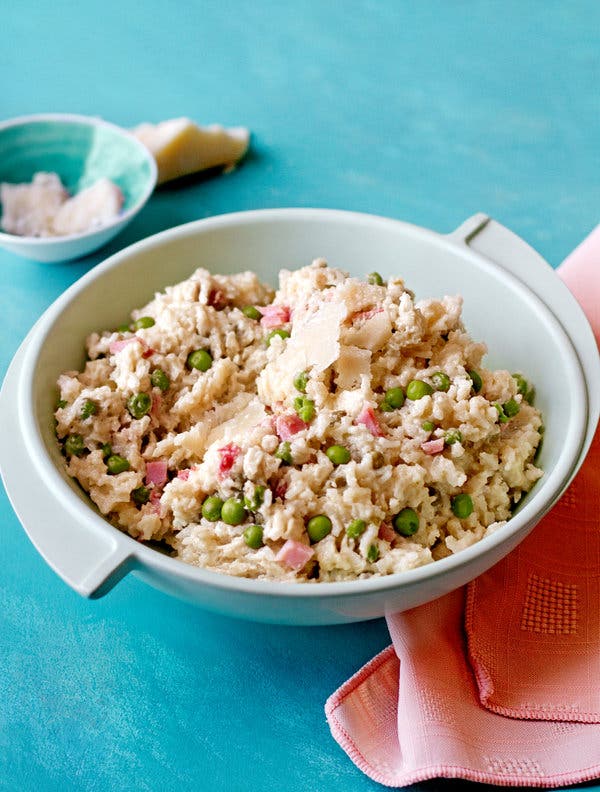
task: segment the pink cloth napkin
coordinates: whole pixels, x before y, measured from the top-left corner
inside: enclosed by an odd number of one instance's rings
[[[514,552],[469,585],[429,604],[387,618],[393,644],[374,658],[329,698],[324,709],[333,735],[354,763],[372,779],[388,786],[402,786],[434,777],[458,778],[501,785],[556,787],[600,777],[600,428],[585,463],[559,503]],[[600,345],[600,225],[565,261],[558,272],[586,311]]]

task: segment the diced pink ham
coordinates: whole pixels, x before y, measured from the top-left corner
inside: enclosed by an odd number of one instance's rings
[[[140,337],[136,335],[127,338],[118,340],[111,343],[109,349],[110,354],[116,354],[126,347],[133,343],[139,343],[144,350],[143,356],[147,357],[152,354],[154,354],[154,350],[150,350],[145,341]]]
[[[119,352],[126,347],[133,343],[137,342],[142,343],[141,339],[137,336],[133,336],[125,339],[120,339],[111,343],[109,349],[110,354],[115,354]]]
[[[167,481],[167,470],[168,468],[166,460],[158,460],[156,461],[151,461],[146,463],[146,476],[145,481],[147,485],[152,484],[157,488],[161,488]]]
[[[443,451],[444,449],[445,442],[443,437],[427,441],[421,444],[421,448],[425,454],[434,455]]]
[[[277,434],[281,440],[288,440],[293,436],[308,426],[306,423],[295,414],[277,415],[275,422]]]
[[[188,467],[188,469],[184,469],[177,472],[177,478],[184,481],[187,481],[189,477],[191,471]]]
[[[384,309],[381,307],[360,311],[358,311],[350,316],[350,322],[360,321],[364,321],[371,318],[377,314],[381,313]]]
[[[365,403],[361,411],[355,420],[356,424],[364,424],[371,434],[376,437],[381,437],[385,435],[381,428],[374,410],[370,404]]]
[[[288,539],[279,551],[275,557],[276,561],[285,566],[297,571],[301,569],[314,555],[314,550],[310,547],[295,540]]]
[[[257,306],[262,315],[260,322],[263,327],[268,328],[277,328],[289,322],[291,317],[290,309],[288,306],[278,305],[270,305],[266,306]]]
[[[378,531],[378,537],[383,540],[392,543],[396,536],[394,529],[387,523],[384,522],[380,524]]]
[[[142,353],[142,357],[146,359],[152,356],[156,352],[152,348],[148,348]]]
[[[225,446],[217,450],[221,456],[218,472],[218,475],[221,479],[227,476],[241,452],[241,448],[234,443],[230,443]]]

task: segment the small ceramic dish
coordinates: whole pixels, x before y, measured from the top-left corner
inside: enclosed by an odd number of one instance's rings
[[[194,222],[143,240],[98,265],[60,296],[35,325],[11,365],[0,394],[0,467],[9,497],[30,538],[45,559],[69,585],[86,597],[100,597],[129,572],[171,594],[228,615],[299,625],[358,621],[418,606],[472,580],[514,549],[556,502],[577,471],[592,440],[600,408],[600,364],[595,339],[580,306],[546,262],[521,239],[483,214],[471,218],[448,236],[389,219],[329,210],[284,209],[237,213]],[[119,531],[103,518],[88,496],[67,474],[54,431],[56,380],[62,371],[82,368],[85,339],[89,333],[120,324],[134,307],[144,305],[156,291],[187,278],[199,265],[224,275],[249,268],[274,285],[281,267],[298,268],[319,256],[359,277],[376,268],[384,278],[399,274],[419,298],[463,294],[464,320],[471,337],[488,343],[488,366],[523,372],[536,386],[536,405],[542,412],[546,430],[538,463],[545,473],[505,525],[475,544],[454,555],[402,573],[343,582],[300,584],[238,578],[195,567],[163,554]]]
[[[154,159],[146,147],[127,131],[98,118],[66,114],[42,114],[21,117],[0,123],[0,182],[17,183],[29,183],[39,171],[56,172],[69,193],[75,194],[104,176],[114,182],[123,192],[124,202],[122,210],[110,223],[83,233],[53,237],[29,237],[0,232],[0,246],[20,256],[44,262],[55,262],[71,260],[88,254],[104,245],[123,229],[140,211],[152,193],[156,183],[157,171]]]

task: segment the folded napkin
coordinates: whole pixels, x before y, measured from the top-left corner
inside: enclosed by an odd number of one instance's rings
[[[354,763],[372,779],[388,786],[402,786],[434,777],[458,778],[501,785],[556,787],[600,777],[600,428],[582,468],[558,504],[509,556],[467,586],[424,606],[386,618],[393,644],[367,664],[328,699],[325,710],[332,734]],[[558,272],[585,309],[600,345],[600,225],[563,263]]]

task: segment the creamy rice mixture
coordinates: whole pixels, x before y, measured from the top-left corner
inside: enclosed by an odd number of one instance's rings
[[[129,325],[87,338],[88,360],[82,372],[68,371],[59,377],[60,402],[54,415],[69,474],[78,480],[105,517],[139,541],[152,543],[188,563],[237,576],[295,581],[335,581],[390,574],[423,565],[472,545],[509,519],[514,506],[542,474],[533,461],[543,431],[540,413],[531,405],[533,391],[522,376],[483,367],[484,344],[471,340],[461,321],[461,297],[416,300],[399,277],[385,282],[375,273],[360,281],[318,259],[307,268],[280,272],[280,287],[276,293],[250,272],[224,277],[199,268],[188,280],[166,289],[133,315]]]

